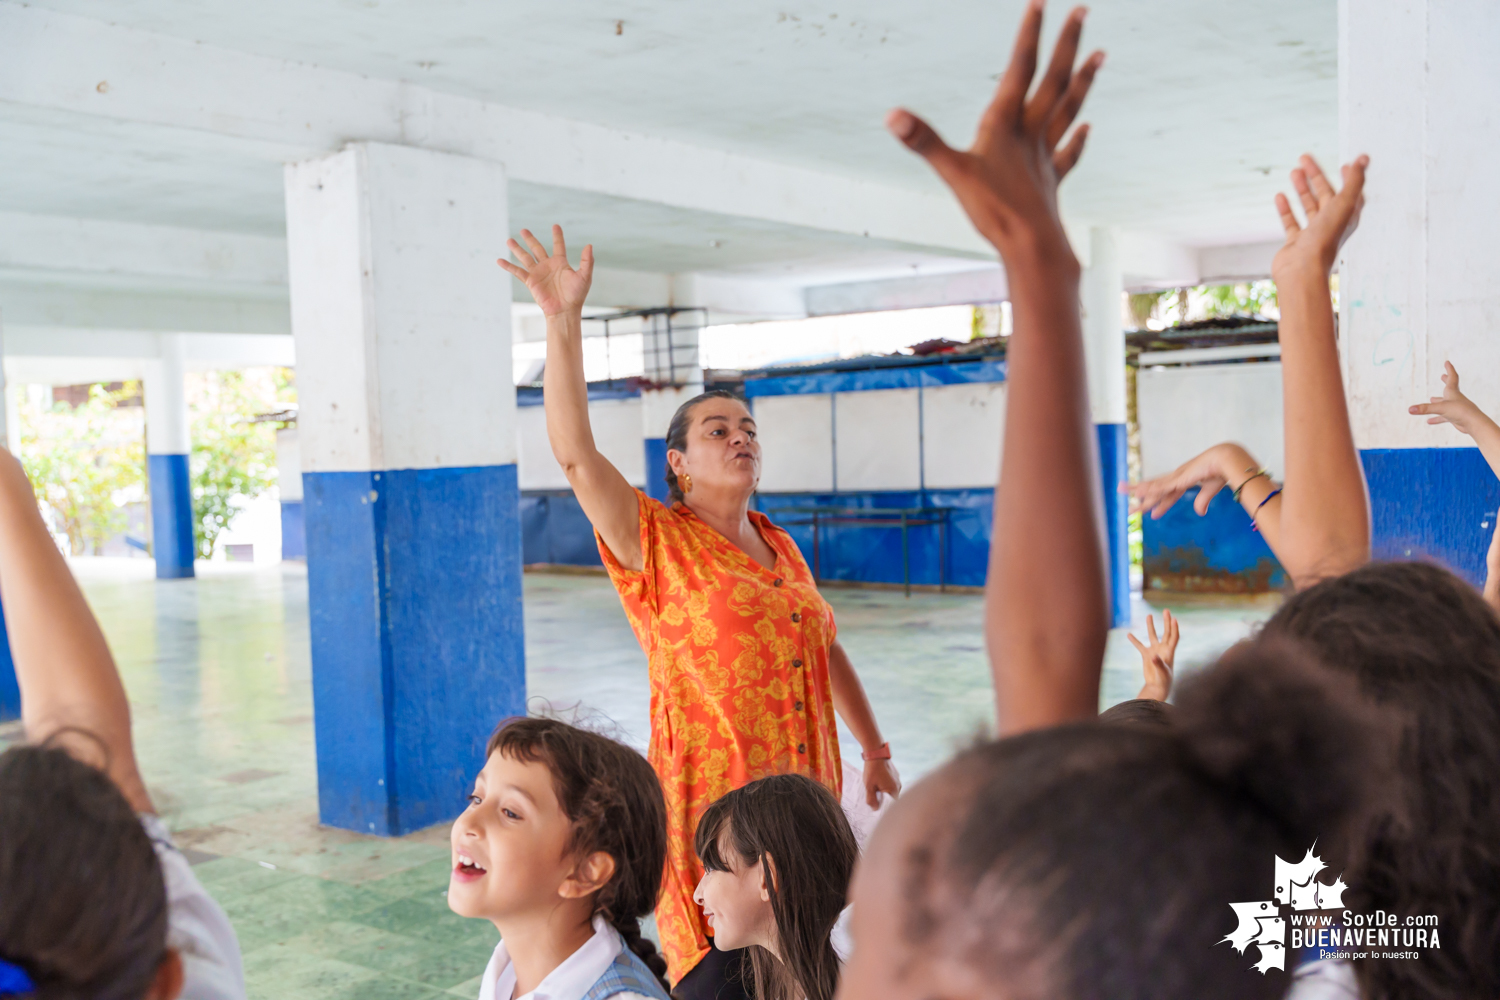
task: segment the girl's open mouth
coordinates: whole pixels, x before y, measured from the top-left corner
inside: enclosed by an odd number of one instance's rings
[[[453,870],[453,877],[461,881],[474,881],[482,877],[488,871],[467,855],[459,854]]]

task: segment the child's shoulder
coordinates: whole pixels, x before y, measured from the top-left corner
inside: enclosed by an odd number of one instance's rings
[[[628,947],[624,947],[582,1000],[670,1000],[668,995],[645,962]]]

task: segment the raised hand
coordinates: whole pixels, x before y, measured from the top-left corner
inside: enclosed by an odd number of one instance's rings
[[[1459,376],[1451,362],[1444,361],[1445,371],[1441,378],[1444,386],[1443,395],[1430,398],[1430,403],[1412,405],[1408,412],[1413,415],[1428,415],[1427,424],[1432,425],[1449,423],[1462,433],[1473,437],[1486,423],[1493,427],[1493,421],[1475,404],[1459,390]]]
[[[1275,197],[1275,204],[1286,234],[1286,242],[1273,260],[1272,273],[1280,283],[1285,272],[1315,270],[1327,281],[1341,245],[1356,230],[1364,203],[1362,191],[1369,158],[1363,155],[1341,168],[1343,188],[1336,192],[1314,159],[1305,153],[1290,176],[1307,218],[1306,226],[1299,225],[1288,198],[1280,192]]]
[[[1171,473],[1135,484],[1120,484],[1119,491],[1131,497],[1131,512],[1149,512],[1153,520],[1162,517],[1188,489],[1196,486],[1201,488],[1193,506],[1199,516],[1205,515],[1213,498],[1226,486],[1239,487],[1259,473],[1260,468],[1243,448],[1229,444],[1220,444],[1213,447],[1189,460]]]
[[[581,311],[590,286],[594,264],[592,244],[584,246],[577,270],[569,266],[562,228],[554,224],[552,228],[553,249],[551,255],[528,229],[522,229],[520,234],[526,244],[524,248],[514,239],[507,240],[507,246],[522,266],[518,266],[503,259],[497,261],[502,268],[525,283],[537,304],[548,317]]]
[[[981,120],[973,146],[967,152],[949,147],[929,124],[900,107],[887,114],[887,127],[906,145],[924,157],[951,188],[978,231],[1004,254],[1007,243],[1030,236],[1039,220],[1048,220],[1060,230],[1056,201],[1056,184],[1077,162],[1087,135],[1087,126],[1080,126],[1065,146],[1060,143],[1077,114],[1105,55],[1097,50],[1074,70],[1085,11],[1081,6],[1072,10],[1055,46],[1052,61],[1031,97],[1027,98],[1037,66],[1043,3],[1033,0],[1025,14],[1012,57],[992,101]]]
[[[1143,643],[1131,632],[1126,636],[1142,657],[1145,682],[1136,698],[1165,701],[1170,693],[1174,673],[1175,653],[1180,637],[1179,623],[1169,610],[1163,610],[1163,634],[1158,637],[1153,616],[1148,615],[1147,624],[1148,643]]]

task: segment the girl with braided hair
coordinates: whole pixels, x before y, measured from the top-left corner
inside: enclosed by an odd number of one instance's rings
[[[557,1000],[668,1000],[665,960],[641,934],[639,919],[654,908],[666,859],[665,805],[659,781],[644,756],[604,736],[553,719],[521,718],[504,721],[489,740],[486,765],[477,777],[468,809],[455,822],[451,834],[454,863],[448,895],[449,906],[459,915],[490,919],[503,936],[483,975],[479,1000],[525,1000],[534,996]]]

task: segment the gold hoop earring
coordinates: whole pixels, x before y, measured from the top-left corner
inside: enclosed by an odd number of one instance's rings
[[[684,493],[690,493],[692,489],[692,480],[690,474],[683,474],[677,478],[679,478],[679,482]]]

